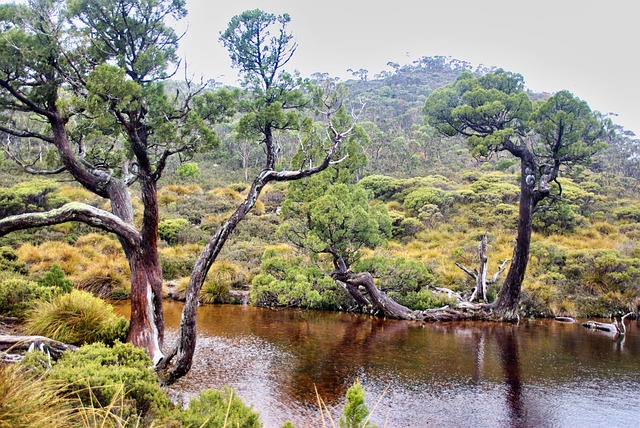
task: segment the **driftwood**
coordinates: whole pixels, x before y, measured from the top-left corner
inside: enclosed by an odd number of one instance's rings
[[[624,315],[621,319],[619,324],[618,320],[614,316],[613,322],[609,323],[598,322],[596,321],[590,320],[581,324],[583,327],[612,334],[616,336],[622,336],[626,334],[626,327],[624,323],[626,318],[635,315],[631,312]]]
[[[0,350],[3,354],[3,360],[9,361],[20,358],[15,356],[19,352],[29,352],[35,350],[39,350],[55,359],[59,358],[66,350],[77,350],[76,346],[67,344],[42,336],[24,336],[0,335]]]
[[[570,317],[560,316],[554,317],[555,321],[567,323],[574,323],[576,322],[574,318]]]

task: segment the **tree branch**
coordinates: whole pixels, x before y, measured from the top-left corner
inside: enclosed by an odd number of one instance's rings
[[[0,236],[3,236],[13,231],[37,227],[48,226],[73,221],[77,221],[116,234],[133,246],[139,244],[141,239],[140,234],[134,226],[126,222],[114,215],[108,212],[83,203],[73,202],[60,207],[46,212],[30,213],[10,216],[0,220]]]

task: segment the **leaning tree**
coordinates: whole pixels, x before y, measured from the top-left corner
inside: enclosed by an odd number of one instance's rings
[[[534,211],[539,202],[547,198],[560,197],[562,189],[559,179],[563,169],[576,164],[586,163],[606,145],[602,142],[610,135],[611,123],[598,112],[593,112],[586,103],[567,91],[561,91],[544,100],[533,103],[525,91],[522,75],[499,70],[476,78],[469,72],[463,72],[454,83],[433,92],[426,101],[424,109],[430,123],[441,133],[448,136],[458,135],[464,137],[473,155],[483,159],[496,152],[507,152],[520,160],[520,192],[517,237],[511,265],[504,283],[492,307],[494,314],[506,319],[514,318],[517,314],[521,287],[528,263]]]
[[[241,105],[243,113],[236,131],[239,140],[252,140],[261,146],[264,153],[262,169],[254,178],[246,198],[220,227],[208,242],[196,262],[189,282],[176,345],[167,355],[168,379],[172,381],[186,374],[191,369],[196,343],[196,314],[200,291],[207,274],[230,235],[255,204],[263,188],[270,182],[298,180],[318,173],[340,160],[337,156],[340,144],[353,133],[352,117],[341,105],[342,92],[335,85],[335,81],[327,81],[320,85],[313,85],[283,70],[298,47],[287,29],[290,18],[288,14],[276,15],[253,9],[232,18],[227,29],[220,36],[221,41],[229,51],[234,66],[238,68],[244,78],[243,85],[247,93]],[[279,159],[278,136],[292,132],[297,133],[299,140],[299,155],[292,159]],[[309,111],[312,115],[304,116],[304,111]]]
[[[227,111],[230,99],[229,93],[218,94],[206,93],[193,109],[192,100],[204,85],[192,91],[190,84],[170,98],[165,91],[164,82],[171,77],[178,63],[176,52],[179,37],[166,21],[185,17],[184,0],[32,0],[26,5],[5,4],[0,7],[0,105],[2,117],[0,128],[11,143],[4,146],[6,153],[30,174],[65,174],[93,193],[110,201],[110,211],[79,203],[71,203],[47,212],[22,214],[0,220],[0,235],[16,230],[51,225],[69,221],[79,221],[115,234],[120,241],[131,270],[131,319],[128,340],[143,348],[156,364],[163,359],[162,273],[157,250],[159,213],[156,187],[171,155],[187,156],[196,151],[212,147],[217,142],[209,124]],[[47,170],[38,169],[38,162],[25,158],[20,142],[25,139],[38,140],[59,159],[59,167]],[[134,182],[139,187],[143,206],[141,227],[136,226],[129,188]]]

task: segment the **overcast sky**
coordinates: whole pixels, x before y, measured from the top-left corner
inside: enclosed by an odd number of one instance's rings
[[[389,60],[404,65],[421,56],[441,55],[488,66],[497,66],[524,75],[527,86],[532,90],[551,92],[567,89],[588,102],[593,109],[619,114],[613,120],[640,135],[640,86],[637,82],[640,72],[640,44],[638,8],[634,0],[275,0],[186,0],[189,14],[181,25],[188,25],[188,31],[182,42],[182,52],[192,73],[228,83],[236,83],[237,72],[232,69],[228,54],[218,40],[220,31],[224,30],[231,18],[245,10],[258,8],[276,14],[289,13],[292,19],[290,28],[299,46],[289,68],[299,70],[305,78],[315,72],[325,72],[344,79],[352,77],[347,69],[368,69],[371,76],[386,68]]]

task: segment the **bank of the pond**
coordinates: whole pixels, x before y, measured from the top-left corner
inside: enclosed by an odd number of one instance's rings
[[[578,324],[565,324],[547,320],[530,320],[517,325],[481,322],[421,323],[398,321],[345,313],[292,310],[279,311],[239,305],[202,305],[198,314],[199,342],[192,371],[171,388],[172,395],[186,400],[198,391],[230,385],[261,414],[266,427],[278,427],[288,418],[298,426],[320,426],[315,389],[329,406],[340,406],[347,388],[358,378],[366,390],[370,409],[382,397],[374,412],[373,422],[386,427],[451,426],[621,427],[636,423],[640,399],[636,393],[640,385],[640,330],[637,321],[627,321],[627,335],[619,339],[585,329]],[[165,311],[169,344],[177,330],[182,304],[167,301]],[[125,304],[117,307],[125,316],[128,310]]]

